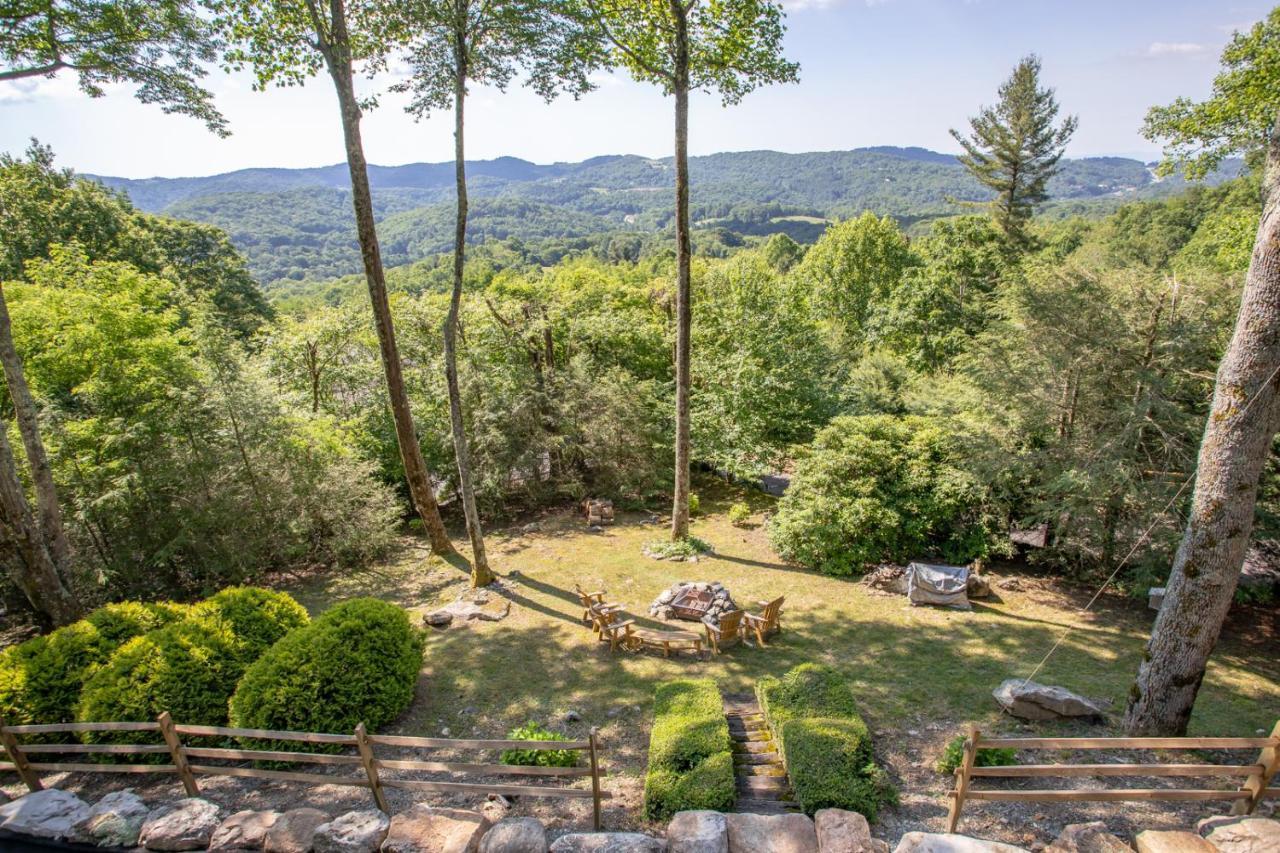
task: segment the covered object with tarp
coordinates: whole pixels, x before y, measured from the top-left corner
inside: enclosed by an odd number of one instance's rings
[[[908,586],[907,593],[911,605],[931,605],[957,607],[969,610],[970,606],[967,595],[967,588],[969,569],[964,567],[914,562],[908,566],[907,573]]]

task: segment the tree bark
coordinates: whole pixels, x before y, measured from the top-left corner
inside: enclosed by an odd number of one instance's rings
[[[455,159],[456,213],[452,293],[444,331],[445,370],[448,389],[451,427],[466,526],[473,554],[471,573],[472,587],[480,587],[492,583],[495,577],[488,564],[473,486],[469,450],[465,429],[457,363],[456,345],[464,272],[468,205],[465,169],[464,118],[466,89],[465,36],[455,32]]]
[[[691,252],[689,224],[688,127],[689,66],[689,49],[686,11],[680,0],[670,0],[676,36],[674,73],[675,121],[676,218],[677,266],[675,373],[676,377],[675,470],[671,535],[673,540],[687,539],[689,532],[690,460],[690,414],[691,272]]]
[[[1233,599],[1253,525],[1258,482],[1280,420],[1280,409],[1277,405],[1277,379],[1280,374],[1280,116],[1269,139],[1264,182],[1264,206],[1233,336],[1218,370],[1213,402],[1200,449],[1191,514],[1173,565],[1165,597],[1129,699],[1124,726],[1131,735],[1184,735],[1211,654]]]
[[[400,453],[413,504],[424,523],[434,554],[450,554],[453,549],[439,512],[430,477],[417,437],[402,372],[402,367],[386,287],[360,130],[360,109],[355,95],[345,16],[341,2],[332,3],[332,42],[326,49],[325,58],[339,102],[352,190],[352,197],[362,258]]]
[[[4,293],[0,287],[0,357],[30,469],[36,498],[39,529],[47,550],[64,584],[68,584],[70,579],[66,575],[70,557],[70,551],[50,464],[40,435],[36,405],[26,382],[23,364],[13,342],[10,318]]]

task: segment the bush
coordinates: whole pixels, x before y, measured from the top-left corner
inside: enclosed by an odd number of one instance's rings
[[[665,821],[678,811],[697,809],[730,810],[736,797],[730,736],[719,692],[714,680],[673,680],[659,685],[655,692],[655,714],[650,743],[644,794],[645,814],[650,820]]]
[[[736,526],[744,526],[751,516],[751,509],[746,503],[738,502],[730,506],[727,515],[730,522]]]
[[[835,576],[861,573],[867,565],[883,561],[902,562],[930,554],[952,562],[966,563],[989,552],[994,526],[983,510],[987,496],[977,480],[959,466],[960,448],[948,425],[929,417],[871,415],[836,418],[815,437],[807,456],[798,461],[793,479],[769,525],[772,542],[783,556]]]
[[[797,800],[808,815],[822,808],[840,808],[859,812],[873,821],[881,804],[896,801],[896,793],[883,771],[875,764],[869,731],[858,713],[851,687],[841,673],[825,665],[806,663],[792,669],[781,678],[767,677],[758,680],[755,691],[786,766]]]
[[[425,641],[421,631],[413,627],[406,612],[382,600],[358,598],[335,606],[311,622],[288,633],[248,668],[230,701],[230,724],[238,727],[319,732],[350,732],[362,721],[371,729],[378,729],[396,718],[411,702],[422,662]]]
[[[689,515],[694,516],[699,515],[701,509],[699,496],[695,493],[690,493],[688,499]]]
[[[964,735],[957,735],[946,746],[935,767],[939,773],[952,774],[962,764],[964,744],[966,739]],[[975,758],[975,766],[983,767],[992,766],[1009,766],[1017,763],[1016,750],[1009,748],[982,748],[977,751]]]
[[[235,640],[226,630],[201,622],[184,620],[134,639],[119,648],[104,666],[98,669],[84,686],[78,709],[79,720],[98,722],[155,720],[161,712],[168,711],[177,722],[198,725],[224,725],[227,721],[227,703],[244,668]],[[87,739],[100,742],[118,741],[127,742],[139,734],[131,732],[98,732],[85,734]]]
[[[501,763],[511,765],[557,767],[572,767],[577,765],[578,753],[574,750],[544,749],[531,748],[504,750],[501,755]],[[522,726],[509,732],[507,738],[517,740],[546,741],[561,741],[569,739],[563,734],[549,731],[534,721],[529,721]]]
[[[711,545],[698,537],[690,536],[679,540],[655,540],[645,543],[643,549],[645,554],[656,559],[686,558],[709,553],[713,550]]]
[[[105,641],[117,647],[134,638],[164,627],[185,618],[190,609],[185,605],[174,602],[122,602],[105,605],[87,616],[85,621],[94,626]]]
[[[307,624],[309,620],[306,610],[288,594],[255,587],[230,587],[191,607],[190,618],[216,629],[224,630],[233,638],[237,651],[246,665],[256,660],[276,642],[292,630]]]

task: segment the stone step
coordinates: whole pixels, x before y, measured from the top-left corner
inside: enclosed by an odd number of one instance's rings
[[[774,765],[781,766],[782,762],[779,754],[775,751],[770,753],[740,753],[733,755],[735,768],[759,765]]]
[[[735,768],[735,774],[738,778],[749,777],[782,777],[786,775],[785,770],[781,762],[773,762],[775,763],[743,765]]]
[[[769,800],[753,798],[739,798],[735,806],[735,811],[739,813],[774,814],[784,814],[799,811],[798,806],[791,802],[779,800]]]
[[[737,788],[739,792],[748,792],[758,795],[765,795],[770,794],[781,795],[790,791],[785,777],[737,777]]]
[[[763,753],[776,753],[776,746],[770,741],[746,741],[744,742],[733,742],[732,748],[735,753],[760,754]]]
[[[746,720],[741,718],[727,717],[728,725],[731,731],[736,730],[749,730],[751,731],[767,729],[767,724],[762,720]]]

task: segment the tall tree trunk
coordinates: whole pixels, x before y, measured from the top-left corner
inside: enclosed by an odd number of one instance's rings
[[[376,229],[366,163],[360,131],[360,110],[355,94],[350,56],[346,49],[347,39],[345,16],[339,3],[334,3],[332,45],[326,49],[326,62],[334,83],[339,102],[352,190],[352,197],[363,264],[380,347],[380,351],[400,453],[413,503],[426,528],[433,552],[437,554],[453,553],[453,549],[439,512],[431,483],[431,478],[419,445],[403,378],[402,367],[391,314]]]
[[[70,552],[51,469],[39,430],[36,405],[26,382],[22,362],[13,341],[10,317],[2,287],[0,289],[0,357],[30,469],[37,503],[37,513],[41,536],[64,584],[70,583],[66,575]]]
[[[688,131],[689,53],[686,12],[681,0],[670,0],[676,32],[675,80],[674,84],[675,110],[676,226],[677,258],[676,331],[675,371],[676,375],[675,473],[671,536],[676,541],[689,536],[690,458],[690,419],[691,259],[689,220]]]
[[[1166,594],[1129,699],[1125,720],[1126,731],[1135,735],[1179,735],[1185,733],[1206,667],[1233,599],[1253,524],[1258,482],[1280,420],[1277,392],[1280,369],[1280,116],[1269,140],[1264,181],[1264,206],[1233,336],[1219,368],[1213,402],[1200,450],[1190,518],[1172,567]]]
[[[457,365],[456,345],[464,272],[468,206],[465,170],[464,119],[466,86],[465,46],[462,35],[455,33],[455,157],[456,213],[452,294],[444,331],[445,370],[448,389],[451,427],[466,526],[473,553],[471,577],[473,587],[482,587],[496,579],[488,564],[472,482],[470,456],[465,429]]]
[[[64,583],[31,510],[17,471],[16,464],[6,431],[0,423],[0,553],[9,559],[11,577],[36,611],[54,626],[69,624],[79,617],[80,608],[73,595]]]

